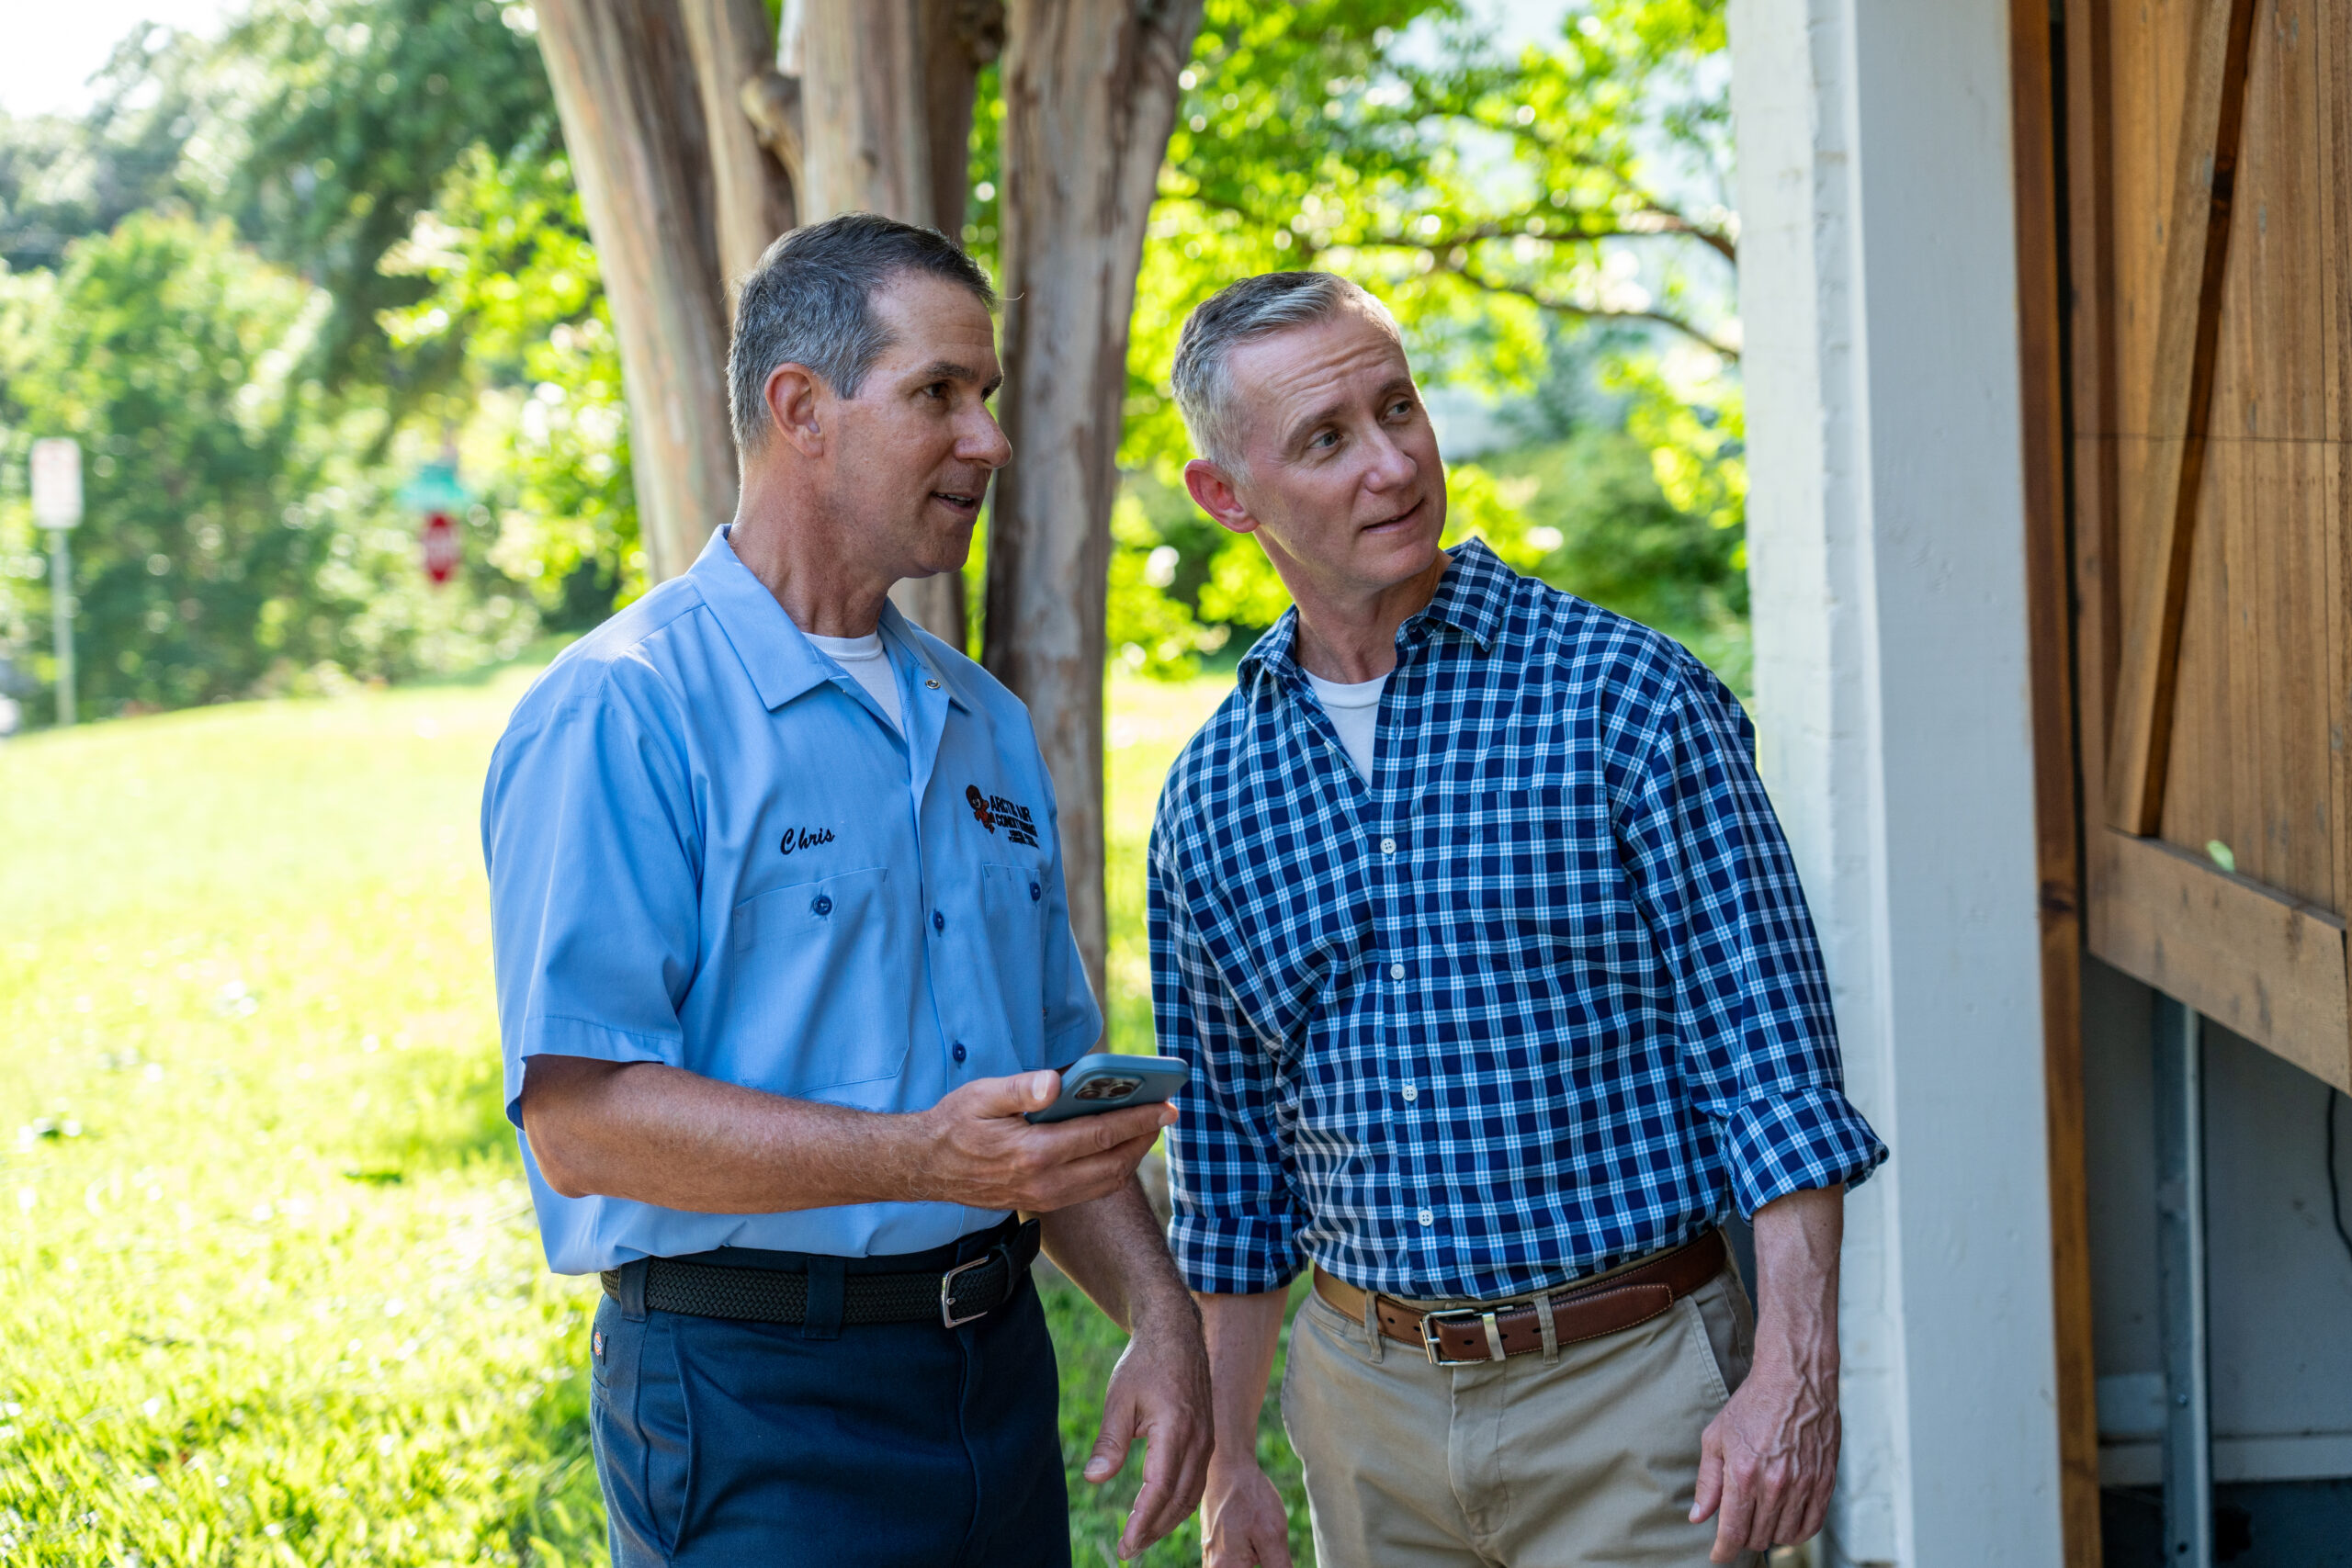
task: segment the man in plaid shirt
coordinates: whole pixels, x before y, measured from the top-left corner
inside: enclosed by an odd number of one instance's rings
[[[1730,1562],[1819,1530],[1838,1451],[1836,1299],[1843,1193],[1886,1156],[1846,1096],[1821,959],[1790,856],[1751,761],[1752,732],[1736,698],[1673,640],[1512,571],[1478,542],[1444,551],[1445,473],[1394,322],[1369,295],[1329,274],[1280,273],[1240,281],[1199,308],[1184,328],[1174,385],[1200,457],[1185,471],[1192,496],[1224,526],[1256,535],[1297,604],[1242,660],[1237,688],[1170,771],[1151,843],[1149,894],[1156,1014],[1162,1045],[1194,1069],[1171,1144],[1175,1254],[1204,1309],[1215,1381],[1216,1442],[1204,1508],[1208,1564],[1288,1568],[1286,1517],[1256,1460],[1255,1429],[1291,1280],[1313,1268],[1290,1345],[1282,1415],[1303,1463],[1319,1559],[1351,1565]],[[1755,1222],[1761,1318],[1755,1318],[1717,1228],[1735,1203]]]

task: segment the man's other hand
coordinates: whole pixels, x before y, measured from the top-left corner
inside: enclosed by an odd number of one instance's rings
[[[1140,1438],[1148,1443],[1141,1484],[1117,1547],[1122,1561],[1137,1555],[1175,1529],[1200,1504],[1212,1447],[1209,1371],[1196,1316],[1182,1295],[1174,1299],[1183,1310],[1159,1320],[1140,1324],[1108,1380],[1101,1433],[1082,1472],[1088,1482],[1101,1486],[1121,1472],[1131,1443]]]
[[[1129,1108],[1044,1125],[1030,1124],[1024,1115],[1052,1103],[1059,1089],[1059,1074],[1044,1071],[974,1081],[950,1093],[919,1118],[923,1134],[910,1183],[914,1198],[986,1209],[1046,1213],[1104,1197],[1126,1183],[1161,1131],[1178,1118],[1174,1107],[1163,1104]]]
[[[1245,1454],[1227,1461],[1213,1461],[1202,1504],[1204,1568],[1292,1568],[1286,1510],[1276,1487],[1252,1457]]]
[[[1742,1552],[1807,1540],[1823,1528],[1834,1483],[1840,1441],[1837,1304],[1838,1253],[1842,1235],[1842,1189],[1792,1192],[1758,1210],[1754,1221],[1760,1296],[1753,1371],[1702,1434],[1701,1465],[1690,1518],[1696,1523],[1721,1510],[1712,1562],[1732,1563]]]
[[[1692,1518],[1699,1521],[1721,1507],[1713,1562],[1733,1563],[1743,1551],[1764,1551],[1776,1545],[1802,1542],[1820,1531],[1825,1521],[1835,1477],[1840,1425],[1834,1368],[1826,1380],[1809,1371],[1760,1363],[1703,1433],[1702,1462]]]

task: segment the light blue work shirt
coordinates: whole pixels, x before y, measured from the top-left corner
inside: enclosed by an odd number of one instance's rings
[[[560,656],[516,706],[490,764],[482,816],[509,1118],[518,1124],[525,1061],[537,1054],[658,1063],[777,1094],[872,1111],[921,1111],[966,1081],[1069,1063],[1097,1042],[1102,1022],[1070,933],[1052,786],[1025,707],[981,668],[885,606],[879,629],[900,691],[903,737],[854,679],[808,642],[719,529],[688,573],[656,588]],[[859,1257],[927,1249],[1000,1221],[1003,1214],[946,1203],[885,1202],[767,1214],[703,1214],[610,1197],[562,1198],[543,1179],[525,1139],[523,1152],[550,1268],[574,1274],[729,1246]]]

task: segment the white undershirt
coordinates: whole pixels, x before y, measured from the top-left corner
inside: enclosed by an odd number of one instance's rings
[[[1306,672],[1312,691],[1325,709],[1349,757],[1362,778],[1369,782],[1373,768],[1378,707],[1388,678],[1385,674],[1357,684],[1333,682]]]
[[[897,729],[904,730],[897,674],[885,651],[879,631],[856,637],[833,637],[804,633],[814,647],[836,661],[871,694]]]

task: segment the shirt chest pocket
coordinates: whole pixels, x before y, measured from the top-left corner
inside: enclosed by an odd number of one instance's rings
[[[899,917],[892,903],[888,868],[869,868],[771,890],[734,907],[732,924],[733,995],[726,1016],[736,1058],[749,1069],[741,1081],[784,1095],[810,1096],[849,1085],[895,1079],[902,1069],[910,1042],[907,996],[892,996],[890,955],[905,944],[893,929]]]
[[[982,986],[993,985],[1010,1032],[1009,1042],[1024,1068],[1048,1065],[1034,1058],[1041,1054],[1044,1014],[1045,922],[1044,872],[1036,868],[988,863],[980,867],[980,898],[989,959]]]

